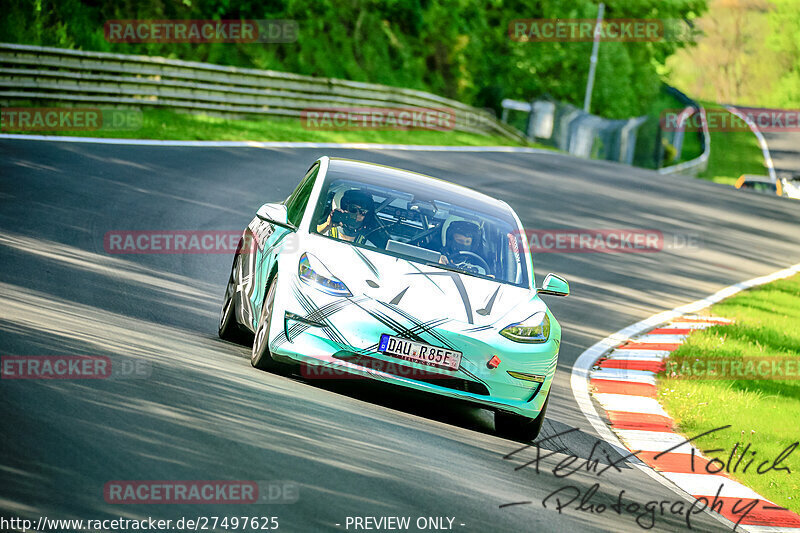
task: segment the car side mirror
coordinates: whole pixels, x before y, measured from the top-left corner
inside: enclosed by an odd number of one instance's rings
[[[541,288],[537,289],[537,293],[541,295],[568,296],[569,294],[569,284],[565,279],[550,272],[544,279],[543,283]]]
[[[298,229],[288,221],[288,213],[285,205],[278,203],[268,203],[263,205],[257,210],[256,215],[258,218],[266,222],[295,231]]]

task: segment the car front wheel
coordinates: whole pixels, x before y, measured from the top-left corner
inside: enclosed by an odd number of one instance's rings
[[[269,352],[268,346],[269,342],[269,332],[270,328],[275,295],[277,284],[277,273],[273,278],[266,295],[263,308],[254,339],[251,358],[251,363],[253,367],[262,370],[267,370],[276,366]]]
[[[242,257],[238,253],[233,263],[231,272],[226,289],[218,326],[218,334],[220,338],[233,342],[242,342],[243,338],[243,333],[236,320],[235,299],[235,295],[236,287],[234,274]]]
[[[497,411],[495,414],[495,428],[497,433],[510,438],[527,442],[532,441],[537,438],[540,432],[545,418],[545,414],[549,400],[549,394],[538,416],[534,419],[514,414]]]

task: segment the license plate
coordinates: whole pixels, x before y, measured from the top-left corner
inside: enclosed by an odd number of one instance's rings
[[[462,352],[442,348],[430,345],[396,337],[382,333],[378,351],[387,355],[402,359],[436,367],[445,368],[451,370],[458,370],[462,356]]]

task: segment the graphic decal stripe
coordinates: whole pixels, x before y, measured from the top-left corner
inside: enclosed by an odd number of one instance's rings
[[[388,305],[382,302],[378,302],[380,303],[403,317],[414,325],[414,327],[407,330],[414,333],[427,333],[447,348],[455,350],[455,347],[450,344],[446,338],[433,329],[449,321],[449,318],[444,318],[434,319],[425,323],[422,322],[403,310],[395,307],[388,307]]]
[[[366,256],[362,251],[357,248],[358,247],[353,246],[352,249],[372,273],[376,278],[380,280],[381,276],[377,268]]]
[[[400,309],[392,309],[416,325],[412,328],[404,330],[413,333],[422,332],[427,333],[435,338],[441,344],[445,347],[452,350],[457,350],[448,340],[432,329],[451,320],[447,318],[434,319],[430,321],[423,323],[419,321],[412,316]],[[486,382],[460,366],[459,371],[476,381],[486,385]]]
[[[407,287],[404,289],[393,298],[389,303],[393,305],[398,305],[409,288],[410,287]]]
[[[424,272],[420,269],[413,263],[409,261],[405,261],[416,270],[418,274],[423,275],[427,279],[444,295],[444,291],[428,273]]]
[[[307,314],[304,318],[315,322],[319,322],[325,325],[323,332],[333,341],[342,344],[347,345],[346,339],[330,322],[327,318],[344,308],[355,302],[347,299],[337,300],[318,308],[317,305],[303,294],[295,282],[292,286],[292,291],[299,304],[303,307]],[[305,331],[312,326],[302,323],[296,323],[289,328],[289,339],[283,331],[275,341],[275,346],[280,346],[294,337]]]
[[[366,348],[360,348],[350,345],[342,333],[331,324],[327,318],[351,304],[357,306],[388,328],[396,336],[428,344],[431,343],[420,335],[427,334],[434,338],[437,343],[451,350],[456,349],[450,342],[434,329],[452,319],[445,317],[438,318],[423,322],[402,310],[383,302],[377,302],[388,310],[393,311],[411,323],[410,328],[381,310],[368,307],[368,303],[373,302],[366,297],[358,298],[337,300],[318,308],[315,303],[304,294],[297,285],[293,283],[292,290],[297,300],[307,313],[303,318],[324,324],[323,331],[329,339],[357,354],[369,355],[377,350],[378,342]],[[290,339],[312,327],[302,323],[296,323],[289,328]],[[487,383],[462,367],[459,371],[475,381],[485,385]],[[278,347],[288,341],[284,331],[274,344]],[[380,376],[375,375],[376,380]]]
[[[321,308],[316,306],[313,301],[297,290],[298,301],[307,311],[307,319],[324,324],[323,332],[334,342],[346,346],[350,346],[346,339],[338,329],[337,330],[327,318],[348,304],[349,300],[345,299],[335,301],[325,305]]]
[[[487,385],[487,389],[489,388],[485,381],[479,378],[479,377],[468,371],[462,367],[461,366],[458,370],[474,380],[481,383],[485,385]]]
[[[448,321],[448,318],[439,318],[423,323],[396,309],[388,308],[397,312],[410,320],[414,326],[409,328],[393,318],[377,309],[368,309],[363,306],[359,306],[366,312],[386,326],[389,327],[396,336],[428,344],[430,342],[419,335],[422,333],[426,333],[430,335],[440,343],[449,349],[455,350],[455,348],[444,338],[432,329]],[[373,351],[377,344],[370,347]],[[378,302],[383,305],[388,307],[386,303]]]
[[[427,343],[425,339],[424,339],[414,331],[410,329],[386,314],[376,309],[364,309],[367,313],[380,322],[391,329],[396,336],[413,340],[418,342]]]
[[[490,314],[497,296],[499,292],[501,287],[498,286],[488,302],[483,309],[476,310],[476,313],[482,316],[485,316]]]
[[[468,323],[472,324],[474,323],[470,301],[465,287],[463,281],[459,275],[455,273],[451,273],[451,277],[458,291],[461,296],[465,309],[467,317]]]
[[[482,326],[479,326],[471,328],[466,329],[463,331],[468,332],[477,332],[481,331],[490,330],[494,328],[494,326],[490,325],[486,325]]]
[[[430,272],[426,273],[417,269],[419,273],[427,277],[436,276],[447,276],[451,278],[458,291],[464,305],[467,320],[469,324],[474,324],[472,309],[467,291],[462,279],[461,278],[458,273],[449,271],[437,272]]]
[[[282,332],[274,342],[274,347],[279,347],[289,341],[293,338],[309,329],[310,325],[302,323],[296,323],[289,328],[287,338],[286,331],[282,329]],[[292,291],[299,303],[303,305],[298,288],[292,283]]]

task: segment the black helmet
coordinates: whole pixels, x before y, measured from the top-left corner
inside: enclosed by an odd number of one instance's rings
[[[470,251],[474,252],[478,247],[481,240],[481,231],[479,226],[473,222],[463,221],[452,221],[446,232],[446,241],[445,245],[448,251],[452,253],[462,251]],[[456,233],[472,238],[472,243],[468,246],[459,245],[453,238]]]
[[[340,205],[342,209],[347,210],[348,207],[352,205],[356,205],[368,211],[374,211],[374,201],[371,195],[361,190],[352,189],[346,191],[343,195],[341,199]]]
[[[349,211],[352,206],[357,206],[363,210],[362,213],[365,217],[374,211],[374,201],[371,195],[361,190],[352,189],[346,191],[342,196],[340,203],[341,210]],[[359,223],[354,216],[348,216],[342,222],[343,228],[348,231],[357,231],[366,225],[367,218],[362,219]]]

